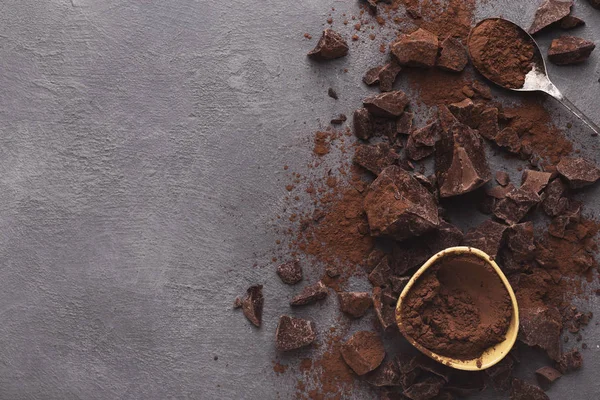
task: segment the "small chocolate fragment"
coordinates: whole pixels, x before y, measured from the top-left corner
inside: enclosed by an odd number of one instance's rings
[[[600,177],[600,169],[597,168],[595,164],[582,158],[577,158],[563,157],[557,166],[557,172],[568,181],[570,187],[574,189],[581,188],[595,183]]]
[[[569,204],[569,201],[567,197],[563,197],[567,190],[566,186],[561,179],[554,179],[547,187],[544,192],[544,198],[543,196],[542,206],[545,213],[550,216],[557,216],[565,212]]]
[[[262,294],[263,285],[253,285],[247,289],[246,297],[242,301],[242,309],[243,313],[250,322],[256,326],[260,327],[262,320],[262,316],[264,301],[263,292]]]
[[[422,128],[413,131],[409,137],[407,142],[406,149],[407,157],[412,160],[417,161],[427,157],[433,154],[435,144],[440,138],[441,130],[437,122],[433,122]]]
[[[431,359],[432,358],[427,357],[422,354],[418,354],[410,360],[409,370],[419,370],[428,372],[442,378],[444,381],[449,382],[452,371],[450,368]]]
[[[340,307],[341,311],[350,315],[355,318],[362,317],[368,309],[372,306],[373,302],[370,293],[364,292],[340,292],[338,295]]]
[[[473,119],[473,115],[475,106],[472,100],[467,98],[460,102],[451,104],[448,105],[448,108],[457,120],[462,123],[470,126],[469,122]]]
[[[430,376],[421,381],[410,386],[408,389],[404,390],[403,394],[407,397],[412,400],[429,400],[435,398],[439,393],[445,382],[442,378],[435,376]]]
[[[346,115],[344,114],[340,114],[339,116],[331,119],[330,122],[333,125],[339,125],[346,121],[347,119]]]
[[[313,321],[283,315],[280,318],[276,332],[276,348],[281,351],[287,351],[297,349],[311,344],[316,338],[316,329]]]
[[[592,7],[597,8],[595,9],[600,9],[600,0],[588,0],[588,1]]]
[[[325,270],[327,276],[331,278],[335,278],[341,275],[341,267],[332,265],[328,265]]]
[[[385,350],[382,342],[378,334],[374,332],[364,331],[360,331],[356,333],[341,346],[341,353],[344,360],[357,375],[363,375],[376,369],[382,362],[385,356]]]
[[[564,374],[578,370],[582,368],[583,364],[583,359],[581,353],[577,349],[573,349],[569,352],[563,354],[558,363],[557,367],[560,372]]]
[[[433,67],[436,61],[438,50],[438,39],[436,35],[426,30],[420,28],[416,31],[407,35],[403,35],[397,40],[390,45],[392,54],[397,58],[398,62],[402,65],[417,67]]]
[[[366,375],[366,381],[371,385],[377,387],[388,387],[401,386],[401,379],[400,372],[396,364],[392,361],[387,361],[389,362],[384,363],[378,368],[374,371]]]
[[[466,50],[459,40],[450,36],[441,42],[440,47],[440,54],[436,65],[442,69],[454,72],[461,72],[466,66],[468,62],[468,58]]]
[[[505,198],[508,194],[516,189],[512,183],[510,183],[506,186],[495,186],[491,188],[487,188],[485,189],[485,193],[492,198],[500,200]]]
[[[372,116],[372,123],[371,128],[375,136],[385,136],[388,138],[390,143],[398,145],[398,142],[394,142],[397,136],[397,129],[396,120],[392,119]]]
[[[372,271],[369,275],[368,279],[374,287],[378,286],[383,287],[387,285],[389,276],[392,274],[389,263],[388,258],[384,257]]]
[[[354,133],[356,137],[360,139],[367,140],[373,135],[372,126],[372,122],[370,114],[366,108],[361,108],[354,111],[353,115],[353,119]]]
[[[517,378],[513,378],[512,385],[510,396],[510,400],[550,400],[549,398],[540,387],[530,384],[524,381]]]
[[[402,68],[395,60],[389,61],[389,63],[382,67],[379,73],[379,87],[382,92],[387,92],[392,90],[395,81]]]
[[[396,163],[399,157],[397,153],[386,143],[380,143],[376,145],[359,145],[356,149],[353,161],[356,164],[372,172],[376,175],[380,174],[382,170],[391,165]]]
[[[491,220],[487,220],[477,227],[468,231],[464,238],[463,245],[473,247],[481,250],[493,258],[497,256],[499,249],[503,243],[504,233],[508,227],[505,225],[495,222]]]
[[[447,248],[461,245],[463,241],[464,235],[460,229],[453,225],[441,219],[439,227],[427,235],[426,241],[432,255]]]
[[[410,277],[402,277],[393,275],[389,277],[389,281],[391,285],[391,288],[393,293],[400,294],[404,289],[410,280]]]
[[[302,268],[298,260],[293,260],[279,265],[277,269],[277,273],[282,281],[287,284],[290,285],[296,284],[302,280],[303,274]]]
[[[519,270],[535,257],[535,253],[536,248],[534,242],[534,227],[532,222],[526,222],[511,226],[506,233],[506,243],[507,245],[503,252],[503,266],[506,270],[511,271]]]
[[[336,100],[339,98],[337,93],[333,88],[329,88],[328,91],[328,96]]]
[[[308,56],[315,59],[324,60],[339,58],[345,56],[348,52],[349,48],[346,42],[339,33],[336,32],[331,29],[325,29],[315,48],[308,53]]]
[[[388,118],[395,118],[401,116],[409,102],[408,98],[404,92],[398,90],[396,91],[392,91],[370,96],[363,100],[364,107],[373,115]]]
[[[404,112],[401,117],[397,120],[396,130],[398,134],[407,135],[411,133],[414,115],[412,112]]]
[[[378,319],[384,331],[390,331],[397,328],[395,317],[395,305],[390,303],[385,299],[390,299],[393,294],[390,288],[383,289],[379,287],[373,287],[373,305]]]
[[[573,2],[572,0],[567,1],[561,0],[545,0],[537,10],[532,24],[528,31],[532,35],[538,32],[544,28],[556,22],[569,15]]]
[[[558,23],[558,24],[561,29],[568,30],[573,29],[577,27],[585,25],[585,21],[577,17],[571,15],[567,15],[567,16],[561,19]]]
[[[538,381],[542,387],[546,388],[552,383],[561,377],[563,375],[559,371],[549,366],[545,366],[535,371],[536,376]]]
[[[552,173],[532,170],[525,170],[522,175],[522,183],[521,188],[530,190],[539,194],[548,184],[551,178]]]
[[[390,266],[393,274],[400,276],[404,275],[412,269],[423,264],[424,262],[434,254],[429,248],[428,244],[430,235],[426,233],[426,235],[398,242],[393,245],[392,254],[390,261]],[[430,233],[433,235],[434,230]]]
[[[390,166],[382,171],[378,177],[371,185],[364,201],[364,206],[367,216],[372,236],[390,236],[398,240],[420,235],[438,226],[439,222],[437,205],[431,193],[406,171],[399,166]]]
[[[551,62],[557,65],[567,65],[581,63],[587,60],[596,46],[594,43],[578,37],[570,36],[564,36],[553,40],[548,51],[548,57]]]
[[[328,296],[328,291],[326,286],[320,281],[312,285],[307,286],[297,295],[290,301],[290,305],[295,306],[305,305],[310,304],[323,299]]]
[[[520,139],[516,131],[510,127],[506,127],[501,131],[497,134],[494,140],[498,146],[502,147],[506,149],[510,152],[514,154],[518,154],[520,152],[522,144]]]
[[[381,70],[384,67],[380,66],[376,66],[369,69],[365,74],[362,79],[365,84],[370,86],[379,83],[379,74]]]
[[[479,118],[480,120],[478,128],[478,131],[480,135],[489,140],[495,140],[499,132],[498,117],[498,108],[486,108],[481,114]]]
[[[514,365],[514,360],[510,357],[504,357],[500,362],[493,366],[485,370],[486,375],[489,377],[492,384],[495,389],[500,390],[507,390],[511,387],[512,377],[512,373]]]
[[[364,266],[367,271],[367,272],[371,272],[381,261],[385,256],[385,252],[379,248],[376,248],[372,250],[368,256],[365,261]]]
[[[498,184],[502,186],[507,186],[510,182],[510,177],[507,172],[501,171],[497,171],[495,175],[495,178]]]
[[[560,360],[560,336],[562,329],[562,319],[559,311],[553,307],[543,307],[529,307],[521,308],[520,313],[520,327],[518,339],[529,346],[537,346],[544,350],[548,353],[549,357],[556,361]]]
[[[515,224],[522,220],[531,209],[534,206],[540,202],[541,200],[540,196],[532,190],[527,188],[522,187],[509,192],[504,199],[498,201],[493,211],[494,215],[508,224],[511,225]]]
[[[242,298],[238,296],[234,301],[233,308],[236,309],[241,308],[243,304]]]
[[[490,87],[480,81],[477,80],[473,82],[472,87],[475,93],[482,98],[487,100],[491,100],[492,99],[492,95]]]

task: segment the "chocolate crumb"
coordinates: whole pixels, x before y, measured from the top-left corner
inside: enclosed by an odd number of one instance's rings
[[[578,370],[582,368],[583,364],[583,359],[581,353],[577,349],[573,349],[569,352],[563,354],[558,363],[557,368],[562,374],[564,374]]]
[[[509,174],[503,171],[497,171],[495,175],[495,178],[498,184],[499,184],[502,186],[506,186],[510,183],[510,179]]]
[[[386,143],[380,143],[376,145],[359,145],[356,149],[353,159],[354,163],[370,171],[376,175],[380,174],[382,170],[396,163],[399,157],[397,153]]]
[[[558,24],[561,29],[568,30],[585,25],[585,21],[575,16],[571,15],[567,15],[558,22]]]
[[[360,139],[367,140],[373,135],[372,126],[372,120],[370,114],[366,108],[361,108],[354,111],[353,116],[353,121],[354,133],[356,137]]]

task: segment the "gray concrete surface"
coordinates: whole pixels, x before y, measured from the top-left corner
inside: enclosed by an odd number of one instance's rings
[[[0,344],[0,399],[285,399],[293,396],[298,357],[281,357],[291,368],[281,377],[273,372],[273,337],[278,315],[289,312],[287,301],[294,291],[277,281],[270,260],[278,234],[272,216],[286,213],[284,163],[293,171],[306,172],[311,133],[334,114],[355,109],[368,89],[359,83],[362,72],[382,58],[373,43],[353,43],[349,57],[324,65],[314,65],[303,56],[316,42],[302,39],[304,31],[318,37],[330,7],[356,14],[358,3],[341,1],[239,1],[6,0],[0,3]],[[571,99],[600,124],[598,51],[584,67],[551,67],[552,77]],[[559,381],[550,392],[551,399],[589,400],[600,397],[596,368],[600,368],[599,328],[593,324],[585,333],[585,369]],[[263,328],[256,329],[230,307],[232,300],[253,282],[265,283],[266,302]],[[481,6],[480,16],[502,14],[527,26],[537,2],[502,0]],[[320,306],[295,312],[315,319],[322,332],[332,324],[337,312],[334,298]],[[600,12],[577,0],[577,13],[589,23],[576,34],[600,39]],[[586,155],[596,157],[593,143],[577,123],[569,133]],[[596,209],[600,189],[596,186],[583,194]],[[548,102],[561,125],[573,120],[559,108]],[[325,95],[329,85],[340,91],[337,103]],[[600,315],[600,302],[594,297],[584,304]],[[350,398],[373,398],[369,392],[358,388]],[[489,391],[474,399],[504,398]],[[526,356],[528,368],[541,361]],[[546,46],[552,35],[540,40]]]

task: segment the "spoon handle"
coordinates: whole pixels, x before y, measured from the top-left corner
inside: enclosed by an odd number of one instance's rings
[[[557,90],[555,91],[549,91],[548,93],[557,100],[567,109],[571,112],[578,118],[582,121],[594,132],[593,136],[597,136],[600,135],[600,128],[590,119],[559,91]]]

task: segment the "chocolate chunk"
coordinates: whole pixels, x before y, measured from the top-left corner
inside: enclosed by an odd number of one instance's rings
[[[339,116],[334,118],[330,120],[330,123],[333,125],[339,125],[346,121],[347,119],[346,115],[344,114],[340,114]]]
[[[550,216],[557,216],[565,212],[569,205],[569,201],[567,197],[563,197],[567,189],[566,185],[559,179],[555,179],[546,187],[543,198],[542,206],[545,213]]]
[[[379,400],[404,400],[407,398],[402,395],[402,394],[397,392],[390,389],[380,392],[379,396]]]
[[[556,22],[569,15],[573,2],[572,0],[568,1],[560,0],[545,0],[537,10],[532,24],[528,31],[532,35],[538,32],[544,28]]]
[[[404,390],[403,394],[407,397],[412,400],[430,400],[439,394],[440,390],[444,385],[445,381],[441,378],[436,376],[431,376],[433,377],[428,377],[421,381],[410,386],[408,389]]]
[[[485,189],[485,193],[492,198],[500,200],[505,198],[508,194],[516,189],[510,182],[506,187],[500,186],[495,186],[491,188],[487,188]]]
[[[498,184],[499,184],[502,186],[507,186],[510,182],[510,177],[506,172],[502,171],[497,171],[495,175],[495,178]]]
[[[372,128],[372,122],[370,114],[366,108],[361,108],[354,111],[353,116],[353,121],[354,133],[356,137],[360,139],[367,140],[373,135]]]
[[[565,36],[553,40],[548,51],[548,57],[551,62],[557,65],[567,65],[581,63],[587,60],[596,46],[594,43],[578,37],[569,36]]]
[[[341,311],[350,315],[356,318],[362,317],[365,313],[373,304],[371,294],[366,292],[340,292],[338,295],[340,307]]]
[[[508,227],[505,225],[495,222],[491,220],[487,220],[477,227],[468,231],[464,238],[463,245],[473,247],[481,250],[493,258],[497,256],[499,249],[503,243],[504,233]]]
[[[527,266],[528,263],[535,258],[535,250],[533,224],[532,222],[524,222],[526,223],[516,224],[509,228],[506,234],[506,243],[507,245],[503,252],[502,263],[505,270],[512,271],[516,271],[522,269]]]
[[[389,118],[395,118],[401,116],[409,102],[408,98],[404,92],[398,90],[396,91],[392,91],[370,96],[363,100],[363,104],[371,114],[378,116]]]
[[[535,371],[536,376],[538,381],[542,387],[546,388],[552,383],[561,377],[563,375],[559,371],[549,366],[545,366]]]
[[[393,90],[393,85],[399,73],[401,72],[402,68],[395,60],[391,61],[382,67],[379,73],[379,87],[382,92],[387,92]]]
[[[388,387],[401,386],[401,379],[400,372],[396,364],[392,361],[387,361],[389,362],[384,363],[378,368],[374,371],[366,375],[366,381],[371,385],[377,387]]]
[[[512,385],[510,396],[510,400],[550,400],[549,398],[540,387],[530,384],[524,381],[517,378],[513,378]]]
[[[571,351],[566,353],[562,355],[558,363],[557,367],[560,372],[564,374],[578,370],[582,368],[583,364],[583,359],[581,354],[577,349],[572,349]]]
[[[365,198],[364,205],[372,236],[390,236],[398,240],[402,240],[411,237],[423,234],[439,225],[437,205],[431,193],[406,171],[398,166],[390,166],[382,171],[378,177],[371,185]]]
[[[393,295],[390,288],[383,289],[379,287],[373,287],[373,305],[378,319],[384,331],[390,331],[396,329],[397,327],[395,319],[395,305],[390,303],[385,299],[389,299]]]
[[[365,74],[362,79],[365,84],[370,86],[379,83],[379,74],[381,70],[384,67],[380,66],[376,66],[369,69]]]
[[[391,165],[396,163],[399,157],[397,153],[386,143],[380,143],[376,145],[359,145],[356,149],[353,161],[356,164],[372,172],[377,175],[381,173],[382,170]]]
[[[477,80],[473,82],[472,87],[475,93],[482,98],[487,100],[491,100],[492,99],[492,95],[491,90],[489,86]]]
[[[578,231],[579,226],[578,225],[581,219],[581,206],[576,203],[572,203],[569,207],[563,214],[554,218],[548,228],[548,233],[555,237],[566,239],[573,242],[583,239],[587,235],[587,231],[583,232]]]
[[[413,131],[409,137],[407,142],[406,149],[407,157],[412,160],[418,161],[431,155],[434,151],[434,145],[440,138],[441,130],[437,122],[433,122],[422,128]]]
[[[524,218],[531,208],[540,202],[541,200],[540,196],[535,192],[527,188],[522,187],[509,192],[504,199],[498,201],[493,211],[495,216],[510,225],[516,224]]]
[[[468,62],[468,58],[466,50],[459,40],[450,36],[441,42],[440,47],[440,54],[436,65],[442,69],[455,72],[461,72],[466,66]]]
[[[297,349],[311,344],[316,338],[316,329],[313,321],[283,315],[280,318],[276,332],[276,348],[281,351],[287,351]]]
[[[315,48],[308,53],[308,56],[315,59],[324,60],[339,58],[345,56],[348,52],[349,48],[346,42],[339,33],[336,32],[331,29],[325,29]]]
[[[366,331],[360,331],[356,333],[341,346],[341,353],[344,360],[357,375],[363,375],[376,369],[382,362],[385,356],[385,351],[381,339],[377,333]]]
[[[600,9],[600,0],[588,0],[588,1],[592,7],[599,9]]]
[[[567,15],[558,22],[558,24],[561,29],[568,30],[573,29],[577,27],[585,25],[585,21],[577,17],[571,15]]]
[[[336,100],[339,98],[337,93],[333,88],[329,88],[328,91],[328,96]]]
[[[445,385],[444,389],[460,397],[466,397],[482,391],[486,388],[485,379],[485,375],[482,371],[476,372],[458,371],[454,371],[452,375],[449,383]]]
[[[295,260],[284,263],[278,266],[277,273],[282,281],[287,284],[292,285],[297,283],[301,281],[303,276],[303,272],[301,267],[299,261]]]
[[[479,118],[480,120],[479,124],[478,129],[479,134],[485,138],[491,140],[495,140],[499,132],[498,119],[498,108],[488,108],[483,110]]]
[[[385,256],[385,252],[378,248],[376,248],[372,250],[368,256],[365,261],[364,266],[366,268],[367,272],[371,272],[381,261]]]
[[[426,236],[410,239],[395,243],[393,247],[390,263],[390,267],[394,275],[402,276],[414,268],[421,265],[434,254],[429,248],[429,233]]]
[[[408,35],[403,35],[397,40],[390,45],[392,54],[395,56],[401,65],[416,67],[433,67],[436,61],[438,50],[438,39],[436,35],[424,29],[420,29]]]
[[[491,179],[491,173],[487,161],[481,137],[472,129],[453,118],[446,107],[440,106],[440,120],[442,128],[441,139],[436,143],[435,154],[436,174],[441,197],[450,197],[466,193],[476,189],[483,185]]]
[[[464,235],[460,229],[453,225],[441,219],[439,227],[427,235],[427,245],[429,248],[431,255],[447,248],[461,245],[463,241]]]
[[[262,316],[264,301],[263,292],[262,294],[263,285],[253,285],[247,289],[246,297],[242,301],[242,309],[243,313],[248,320],[253,324],[258,327],[260,327],[262,320]]]
[[[600,177],[600,169],[597,168],[595,164],[582,158],[577,158],[563,157],[557,166],[557,172],[568,181],[570,187],[575,189],[584,187],[595,183]]]
[[[513,128],[509,127],[505,128],[497,134],[494,140],[498,146],[502,147],[506,149],[510,152],[514,154],[518,154],[520,152],[522,144],[520,139],[517,133]]]
[[[383,287],[387,285],[389,276],[392,274],[389,263],[388,258],[384,257],[372,271],[368,278],[372,285],[375,286]]]
[[[389,281],[391,285],[392,292],[398,294],[400,294],[404,289],[410,280],[410,277],[403,277],[393,275],[389,277]]]
[[[472,120],[473,116],[473,112],[475,107],[473,101],[468,98],[460,102],[447,105],[450,111],[458,121],[466,125],[469,125],[468,121]]]
[[[328,291],[326,286],[320,281],[312,285],[307,286],[296,296],[290,301],[290,305],[295,306],[305,305],[310,304],[323,299],[328,296]]]
[[[372,131],[375,136],[386,136],[389,140],[390,143],[398,144],[398,142],[394,143],[397,136],[397,128],[396,121],[392,119],[377,117],[372,117]]]
[[[410,112],[404,112],[397,122],[396,129],[397,133],[400,134],[407,135],[411,133],[412,127],[413,122],[414,114]]]
[[[419,370],[428,372],[442,378],[445,382],[449,382],[452,369],[422,354],[418,354],[410,360],[409,370]]]
[[[522,175],[522,183],[521,188],[527,189],[535,192],[540,193],[548,184],[551,178],[552,173],[532,170],[525,170]]]
[[[560,358],[560,336],[562,329],[562,319],[558,310],[553,307],[545,307],[539,306],[537,307],[525,307],[520,309],[520,327],[518,339],[529,346],[536,346],[546,351],[551,359],[558,361]]]
[[[489,377],[493,387],[497,390],[507,390],[511,387],[512,377],[512,373],[514,365],[514,360],[510,357],[504,357],[500,362],[493,366],[485,370],[486,375]]]

